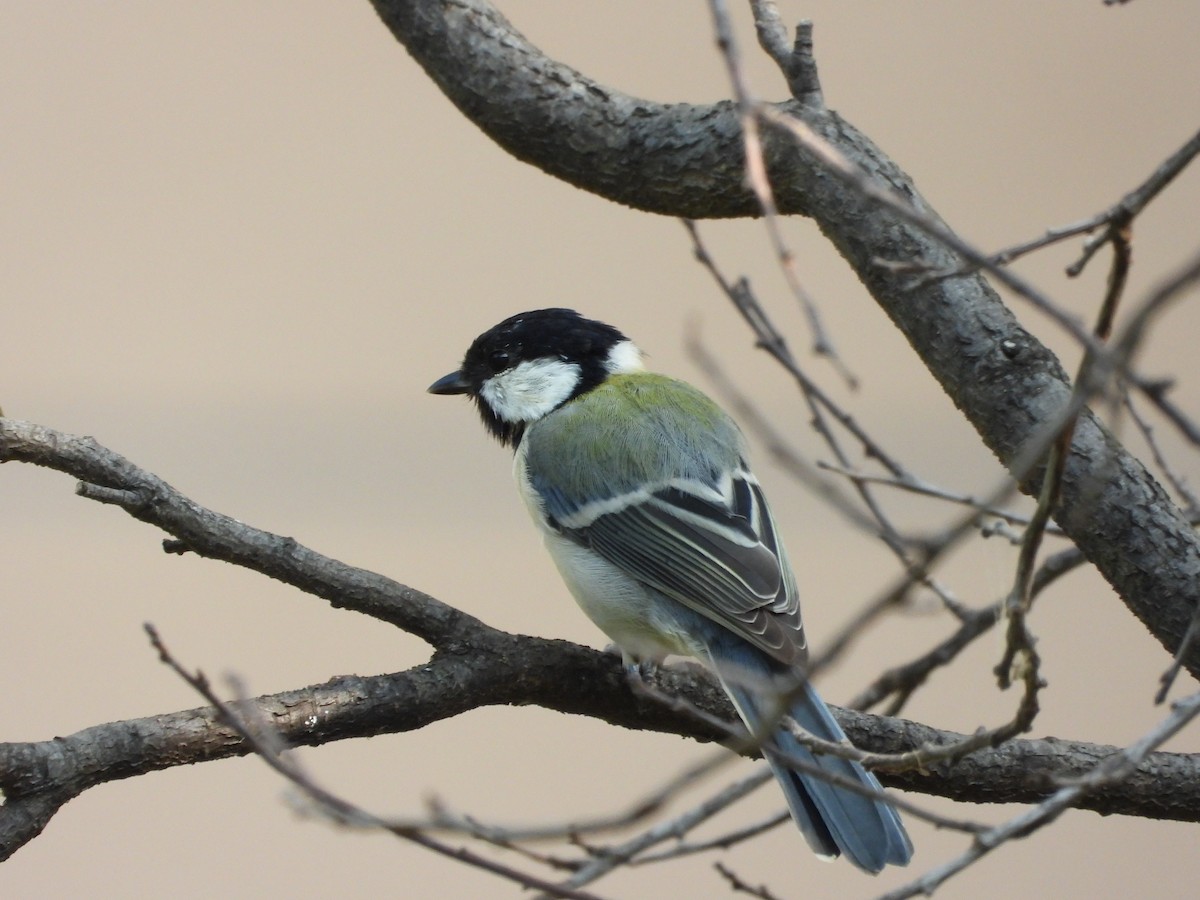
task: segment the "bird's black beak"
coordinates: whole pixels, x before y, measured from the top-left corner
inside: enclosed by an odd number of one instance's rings
[[[440,395],[453,395],[470,393],[471,387],[460,371],[455,371],[439,379],[429,386],[427,392]]]

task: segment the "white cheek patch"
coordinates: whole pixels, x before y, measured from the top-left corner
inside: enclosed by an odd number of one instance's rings
[[[486,380],[480,389],[480,395],[496,415],[504,422],[532,422],[543,417],[570,398],[580,381],[581,371],[577,364],[554,358],[544,358],[523,362]]]
[[[641,351],[630,340],[624,340],[614,345],[607,356],[605,367],[609,374],[621,374],[640,371],[644,369]]]

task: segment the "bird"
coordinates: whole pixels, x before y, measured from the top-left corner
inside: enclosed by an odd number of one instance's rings
[[[514,452],[514,473],[520,493],[566,585],[585,614],[618,646],[631,678],[670,656],[694,657],[713,671],[751,735],[762,739],[761,750],[783,790],[791,816],[815,853],[826,860],[843,855],[856,867],[871,874],[909,862],[914,848],[894,807],[883,799],[879,780],[857,762],[808,750],[780,720],[784,711],[810,734],[829,742],[846,742],[846,735],[805,676],[807,652],[795,577],[760,485],[747,464],[747,444],[737,425],[711,398],[685,382],[646,370],[641,350],[617,328],[565,308],[547,308],[513,315],[478,336],[469,347],[459,368],[429,385],[434,395],[464,395],[473,400],[488,432]],[[854,792],[792,764],[795,760],[868,789],[874,796]]]

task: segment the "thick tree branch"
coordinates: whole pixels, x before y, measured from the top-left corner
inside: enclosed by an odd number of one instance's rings
[[[607,198],[652,212],[690,218],[738,217],[759,215],[757,201],[745,187],[745,165],[735,105],[657,104],[620,94],[543,55],[484,0],[373,0],[382,20],[457,107],[508,152],[552,175]],[[1064,409],[1072,392],[1068,377],[1052,353],[1022,327],[981,275],[971,274],[916,283],[878,260],[914,260],[938,270],[956,271],[963,261],[926,231],[835,178],[785,133],[764,132],[764,150],[778,211],[810,216],[838,249],[992,451],[1010,467]],[[1200,601],[1200,540],[1148,471],[1087,412],[1079,418],[1055,519],[1167,650],[1174,654]],[[906,199],[933,221],[937,219],[905,174],[863,135],[830,110],[793,102],[778,107],[800,118],[874,183]],[[1200,677],[1200,645],[1185,655],[1185,668]],[[1035,493],[1042,478],[1040,470],[1024,474],[1023,489]]]
[[[617,657],[564,642],[493,632],[493,639],[464,653],[437,653],[431,661],[401,673],[369,677],[347,676],[298,690],[254,698],[258,715],[278,730],[279,739],[288,746],[318,745],[337,740],[414,730],[479,707],[501,704],[537,705],[557,711],[595,717],[623,727],[715,740],[725,736],[682,709],[668,709],[630,692]],[[38,742],[0,744],[0,787],[6,799],[0,810],[0,860],[37,835],[60,806],[92,786],[164,769],[250,753],[247,743],[209,707],[94,726],[65,737]],[[890,785],[969,802],[1038,802],[1053,794],[1063,781],[1082,776],[1120,748],[1071,740],[1011,740],[998,748],[982,750],[952,764],[934,763],[919,771],[879,774]],[[1079,806],[1099,812],[1200,822],[1200,754],[1156,753],[1124,781],[1108,785],[1083,799]],[[877,753],[897,753],[964,740],[965,736],[906,721],[837,709],[838,716],[854,744]],[[733,718],[721,691],[702,671],[690,667],[660,672],[663,688],[709,714]]]
[[[709,740],[719,737],[712,728],[681,712],[664,710],[660,704],[631,694],[618,658],[565,642],[511,635],[489,629],[461,649],[437,652],[431,660],[402,673],[372,677],[344,676],[323,684],[254,699],[261,717],[278,730],[280,740],[288,746],[319,745],[337,740],[414,730],[473,709],[496,704],[535,704],[560,711],[590,715],[625,727],[667,731]],[[164,769],[250,753],[243,739],[209,707],[89,727],[69,736],[40,742],[0,744],[0,787],[6,802],[0,809],[0,861],[38,834],[59,806],[92,786]],[[718,687],[690,674],[664,674],[669,690],[686,690],[691,701],[712,714],[730,715]]]

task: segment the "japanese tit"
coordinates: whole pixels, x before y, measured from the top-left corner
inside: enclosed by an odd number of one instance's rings
[[[675,654],[695,657],[713,669],[751,733],[775,728],[761,748],[784,792],[792,816],[816,854],[830,858],[843,854],[856,866],[874,875],[890,864],[907,865],[913,848],[895,810],[885,802],[855,793],[788,766],[787,758],[801,760],[878,792],[878,780],[855,762],[809,752],[786,728],[777,726],[782,709],[811,734],[828,741],[846,741],[842,729],[803,675],[807,654],[795,580],[759,484],[747,466],[745,441],[736,425],[712,400],[688,384],[644,371],[640,350],[617,329],[567,309],[542,309],[513,316],[477,337],[459,368],[428,388],[433,394],[465,394],[474,400],[489,432],[515,451],[515,475],[521,494],[565,582],[582,609],[621,649],[627,668]]]

